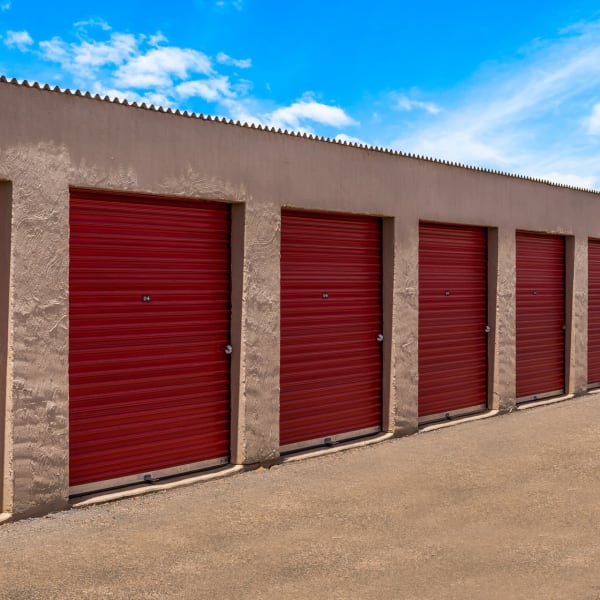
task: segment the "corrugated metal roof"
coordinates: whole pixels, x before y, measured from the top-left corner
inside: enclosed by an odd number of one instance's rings
[[[393,149],[343,140],[339,140],[322,136],[272,127],[266,125],[243,122],[223,117],[207,115],[191,111],[161,107],[153,104],[139,103],[123,99],[66,88],[11,78],[0,74],[0,83],[4,83],[85,98],[147,110],[203,120],[217,122],[238,127],[242,127],[321,142],[328,143],[430,162],[468,170],[481,172],[544,184],[554,187],[563,188],[596,194],[600,194],[599,190],[573,186],[520,174],[516,174],[427,156],[420,155]]]

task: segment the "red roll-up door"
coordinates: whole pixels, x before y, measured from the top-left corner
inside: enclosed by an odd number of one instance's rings
[[[284,210],[282,214],[281,255],[281,357],[280,390],[280,440],[283,450],[295,447],[321,444],[328,438],[336,439],[380,431],[382,415],[382,344],[377,337],[382,331],[382,273],[381,224],[379,219],[370,217],[322,214]]]
[[[591,387],[600,385],[600,240],[596,239],[590,239],[588,246],[588,383]]]
[[[419,233],[419,416],[422,421],[486,409],[488,395],[487,372],[488,366],[487,351],[487,237],[485,228],[421,223]]]
[[[222,204],[72,190],[70,212],[70,484],[76,492],[87,488],[92,481],[118,485],[141,479],[145,474],[162,475],[226,461],[229,454],[229,364],[223,348],[230,342],[230,227],[229,206]]]
[[[565,242],[562,236],[522,232],[516,233],[516,395],[519,402],[560,394],[564,391],[565,348]]]

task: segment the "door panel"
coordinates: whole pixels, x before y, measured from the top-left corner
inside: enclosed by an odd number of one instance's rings
[[[487,380],[487,255],[486,232],[485,228],[423,223],[420,225],[419,262],[419,417],[450,414],[485,407],[488,393]]]
[[[381,428],[382,371],[382,344],[376,340],[382,329],[382,285],[381,224],[377,218],[304,212],[283,210],[282,217],[281,282],[281,375],[280,442],[282,446],[310,441],[322,442],[328,436]]]
[[[230,319],[230,240],[229,207],[223,204],[77,191],[71,192],[70,233],[70,486],[111,479],[224,457],[229,455],[229,362],[222,348],[229,343]]]
[[[516,232],[516,275],[517,279],[516,320],[516,393],[518,402],[560,393],[564,392],[565,349],[565,238],[561,236],[522,232]]]

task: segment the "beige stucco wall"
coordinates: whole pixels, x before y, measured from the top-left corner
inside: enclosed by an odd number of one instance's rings
[[[7,182],[0,182],[0,513],[8,511],[8,490],[4,490],[5,477],[6,443],[5,431],[8,412],[6,404],[7,397],[6,387],[9,341],[8,337],[9,329],[8,322],[9,308],[8,303],[10,295],[10,260],[12,217],[12,186]]]
[[[232,408],[232,462],[245,464],[277,459],[279,451],[279,285],[280,217],[282,207],[362,213],[384,217],[384,428],[405,435],[417,431],[418,355],[418,222],[423,220],[480,225],[490,229],[490,407],[509,410],[514,406],[515,230],[520,229],[573,235],[568,340],[569,356],[567,368],[569,391],[580,393],[585,389],[587,236],[600,237],[600,200],[597,194],[389,153],[150,110],[1,82],[0,179],[12,185],[12,273],[10,290],[0,277],[0,355],[8,347],[5,492],[4,508],[20,515],[43,513],[66,505],[68,496],[68,221],[69,187],[84,187],[211,199],[233,203]],[[2,308],[9,300],[8,331],[3,333]],[[3,226],[0,248],[7,248],[7,226]]]

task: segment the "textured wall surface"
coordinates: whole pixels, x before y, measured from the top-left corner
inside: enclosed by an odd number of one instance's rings
[[[570,296],[567,300],[567,324],[566,365],[568,393],[579,394],[585,392],[587,385],[587,342],[588,320],[587,306],[588,284],[588,238],[577,235],[572,241],[573,254],[572,263],[572,274],[567,268],[567,290]]]
[[[10,326],[11,348],[8,370],[8,432],[7,489],[12,498],[8,506],[12,512],[25,515],[59,508],[65,505],[68,493],[68,404],[68,298],[68,190],[67,175],[68,157],[63,149],[47,143],[27,145],[10,148],[0,154],[0,177],[12,180],[13,210]]]
[[[1,82],[2,132],[0,139],[0,180],[12,184],[12,270],[10,289],[0,283],[0,309],[10,301],[7,333],[0,328],[0,359],[7,352],[5,508],[19,515],[43,513],[66,505],[68,497],[68,222],[69,186],[218,200],[233,203],[233,239],[232,362],[232,462],[248,464],[276,459],[279,453],[279,302],[280,212],[282,207],[367,214],[384,217],[384,324],[386,333],[384,383],[387,394],[387,428],[402,436],[418,429],[418,222],[422,220],[493,227],[494,257],[490,325],[490,407],[511,411],[515,403],[515,230],[520,229],[575,236],[567,340],[571,353],[567,367],[570,392],[584,392],[587,303],[586,243],[588,236],[600,237],[600,202],[594,193],[363,148],[156,111]]]
[[[8,414],[6,403],[7,398],[6,389],[7,371],[9,342],[8,338],[9,330],[10,266],[12,217],[12,186],[7,182],[0,182],[0,513],[10,510],[9,500],[10,494],[9,490],[4,490],[6,479],[4,475],[6,457],[5,444],[6,440],[5,429]]]
[[[244,373],[240,408],[245,425],[241,433],[241,462],[248,464],[271,460],[279,457],[279,298],[279,269],[281,220],[279,207],[272,204],[256,203],[248,206],[246,212],[246,254],[244,262],[244,280],[242,324]]]
[[[516,251],[515,228],[502,227],[496,233],[497,239],[496,296],[494,304],[495,312],[494,348],[490,358],[493,362],[492,397],[492,407],[503,412],[513,410],[516,406],[516,273]]]
[[[414,433],[418,427],[418,237],[419,229],[417,220],[396,219],[395,238],[396,257],[395,280],[395,300],[393,326],[393,355],[394,359],[392,371],[395,379],[395,432],[399,435]]]

